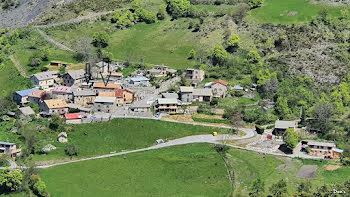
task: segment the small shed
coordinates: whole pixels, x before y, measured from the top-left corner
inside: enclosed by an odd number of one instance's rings
[[[35,113],[31,107],[27,106],[28,107],[23,107],[19,108],[20,112],[25,116],[35,115]]]
[[[78,124],[82,122],[82,113],[67,113],[69,114],[64,114],[64,118],[67,124]]]
[[[62,132],[58,134],[58,139],[57,140],[61,143],[66,143],[68,140],[67,133],[66,132]]]

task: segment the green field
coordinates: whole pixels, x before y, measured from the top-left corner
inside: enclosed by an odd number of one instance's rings
[[[220,131],[220,133],[227,133],[228,129],[221,129],[209,127],[197,126],[182,124],[160,121],[153,120],[131,119],[115,119],[108,122],[87,124],[75,125],[72,126],[72,130],[68,132],[68,138],[69,142],[74,144],[78,148],[79,152],[78,157],[86,157],[107,154],[114,151],[119,152],[123,150],[131,150],[148,147],[148,146],[155,145],[157,139],[174,139],[197,134],[209,134],[215,131]],[[34,155],[34,160],[50,160],[67,158],[64,152],[65,144],[59,143],[56,141],[57,133],[53,133],[49,134],[45,134],[38,137],[43,145],[50,143],[56,146],[58,148],[48,154],[38,155]]]
[[[3,96],[11,94],[11,96],[14,91],[22,90],[28,88],[30,88],[32,85],[29,79],[24,79],[26,78],[22,77],[13,64],[9,59],[8,61],[4,62],[4,66],[2,68],[0,65],[0,96]]]
[[[318,169],[315,178],[310,180],[313,186],[313,189],[326,183],[342,183],[349,179],[350,175],[350,167],[343,167],[334,171],[327,171],[323,167],[331,162],[326,161],[304,160],[276,157],[268,155],[264,156],[255,152],[238,150],[239,149],[231,149],[228,151],[230,161],[235,173],[235,183],[236,187],[235,192],[240,192],[247,195],[249,188],[254,180],[259,176],[265,183],[265,191],[268,191],[268,188],[279,180],[283,178],[287,180],[289,193],[296,192],[296,186],[300,183],[308,179],[297,178],[296,175],[302,165],[318,165]]]
[[[46,183],[48,191],[52,196],[61,197],[65,196],[83,197],[126,196],[199,196],[220,196],[225,197],[230,194],[231,188],[226,167],[221,157],[210,145],[204,144],[195,144],[191,145],[179,146],[122,156],[76,163],[41,170],[41,176]]]
[[[74,58],[74,53],[67,51],[59,49],[52,44],[46,41],[44,37],[39,34],[36,30],[32,30],[28,33],[27,38],[19,40],[17,44],[12,47],[14,51],[15,56],[19,61],[27,70],[29,74],[34,74],[41,71],[40,69],[44,66],[48,65],[52,61],[59,61],[71,63],[79,63]],[[39,53],[43,49],[47,47],[49,50],[48,61],[42,61],[40,67],[30,67],[29,65],[32,57],[35,53]]]
[[[312,17],[317,16],[320,11],[324,9],[328,11],[329,15],[335,17],[340,16],[340,11],[345,7],[336,7],[319,4],[313,4],[306,0],[265,0],[262,7],[253,10],[249,12],[248,18],[249,20],[253,19],[260,23],[286,24],[310,21]]]
[[[109,46],[106,50],[110,51],[114,60],[124,61],[129,57],[132,62],[141,62],[142,57],[145,63],[152,64],[163,64],[171,66],[174,68],[183,69],[194,65],[195,62],[187,59],[189,51],[195,47],[195,39],[190,30],[187,29],[187,23],[188,19],[179,19],[179,21],[173,22],[169,20],[160,21],[154,24],[139,23],[130,28],[119,30],[114,30],[110,35]],[[78,25],[71,29],[63,27],[61,28],[54,28],[46,30],[53,38],[74,48],[79,39],[86,36],[91,37],[95,32],[104,31],[111,31],[114,27],[108,22],[98,22],[91,24],[86,24]]]

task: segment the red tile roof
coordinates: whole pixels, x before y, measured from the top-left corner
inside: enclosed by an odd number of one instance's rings
[[[66,120],[79,119],[83,118],[82,117],[82,114],[80,113],[71,113],[67,114],[64,114]]]
[[[105,86],[105,84],[102,82],[96,82],[98,83],[94,83],[93,87],[95,88],[99,88],[114,89],[118,89],[120,88],[120,84],[110,84],[112,83],[107,84],[107,86]]]
[[[115,96],[118,98],[123,98],[123,94],[124,90],[122,89],[117,89],[115,93]]]
[[[52,91],[52,92],[61,93],[69,93],[71,89],[71,87],[63,86],[56,86]]]
[[[217,80],[212,83],[214,84],[219,83],[225,86],[229,85],[228,84],[228,82],[221,80]]]
[[[36,90],[32,91],[29,95],[29,97],[41,98],[47,93],[45,91],[41,90]]]

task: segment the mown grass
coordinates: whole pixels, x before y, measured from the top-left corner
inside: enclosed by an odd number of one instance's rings
[[[312,183],[314,189],[326,183],[342,183],[347,180],[349,180],[350,174],[350,167],[343,167],[334,171],[329,171],[324,169],[324,166],[329,164],[329,161],[305,160],[275,157],[270,155],[264,155],[249,151],[245,151],[236,149],[229,149],[228,153],[230,154],[229,160],[235,173],[235,179],[236,185],[235,192],[239,191],[247,195],[253,181],[259,177],[265,182],[265,191],[268,192],[270,186],[282,178],[286,180],[288,184],[288,193],[296,192],[297,185],[308,180]],[[304,179],[296,177],[296,174],[303,165],[318,165],[318,170],[314,179]]]
[[[225,165],[219,154],[209,145],[205,144],[193,144],[181,146],[171,147],[163,149],[108,158],[75,163],[41,170],[41,176],[46,183],[49,193],[53,196],[59,197],[64,196],[87,197],[98,196],[102,197],[107,196],[180,196],[228,196],[231,190],[230,183]]]
[[[316,17],[321,10],[326,9],[330,16],[335,17],[340,16],[341,9],[348,8],[350,7],[344,7],[338,6],[340,7],[331,6],[327,5],[312,3],[306,0],[265,0],[262,7],[255,9],[250,12],[248,16],[248,20],[255,20],[260,23],[286,24],[296,23],[303,22],[311,21],[312,17]],[[293,11],[296,14],[292,14]]]
[[[87,157],[99,155],[108,154],[115,151],[118,152],[125,150],[132,150],[147,147],[156,144],[156,139],[174,139],[192,135],[203,134],[211,134],[214,130],[223,133],[228,133],[228,129],[220,129],[216,128],[175,123],[152,120],[132,119],[115,119],[108,122],[87,124],[75,125],[72,126],[72,131],[68,132],[68,139],[69,143],[73,143],[78,149],[79,153],[78,157]],[[34,160],[51,160],[67,158],[69,157],[64,153],[65,144],[59,143],[56,141],[57,133],[38,136],[43,145],[50,143],[58,147],[57,149],[47,154],[34,156]]]

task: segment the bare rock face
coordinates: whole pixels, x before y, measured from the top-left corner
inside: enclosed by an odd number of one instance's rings
[[[0,13],[0,28],[17,27],[25,26],[31,23],[32,22],[45,11],[48,7],[53,5],[59,2],[61,0],[20,0],[20,3],[18,7],[9,9],[10,10],[1,10]]]

